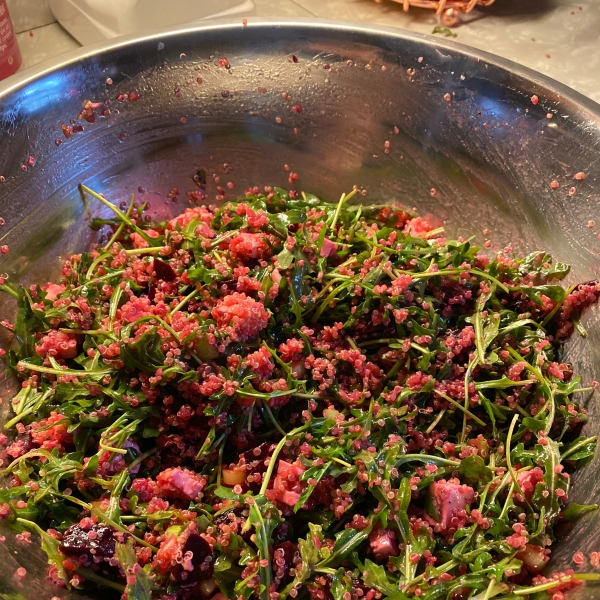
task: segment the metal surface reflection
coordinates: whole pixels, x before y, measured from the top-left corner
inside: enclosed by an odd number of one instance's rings
[[[298,187],[334,198],[355,185],[367,191],[367,200],[414,206],[447,222],[449,232],[466,236],[489,229],[496,248],[511,242],[518,251],[544,248],[573,265],[572,282],[598,278],[600,243],[587,221],[600,222],[600,107],[565,87],[514,64],[442,40],[391,30],[326,23],[276,21],[220,24],[163,33],[92,47],[25,74],[0,88],[0,215],[7,221],[0,234],[11,254],[2,257],[1,271],[25,280],[44,279],[60,265],[56,257],[88,248],[94,237],[76,187],[81,181],[119,202],[134,193],[149,202],[155,215],[164,216],[183,211],[198,168],[206,170],[211,200],[218,193],[213,173],[240,194],[250,185],[288,185],[284,163],[300,175]],[[44,582],[45,560],[36,546],[17,546],[10,536],[0,547],[0,593],[12,591],[39,600],[62,594]],[[600,311],[594,309],[585,316],[590,338],[572,340],[566,351],[587,383],[600,372]],[[574,550],[593,551],[600,542],[600,518],[595,514],[564,532],[553,562],[556,568],[569,567]],[[583,503],[600,499],[595,483],[600,465],[600,458],[576,475],[571,500]],[[599,432],[600,412],[591,399],[588,436]],[[30,572],[25,586],[20,589],[11,574],[21,564]],[[577,171],[587,172],[574,197],[567,194]],[[78,117],[86,100],[100,104],[87,119]],[[227,57],[232,68],[219,66],[218,57]],[[167,198],[172,188],[180,189],[175,201]],[[548,185],[555,178],[561,185],[553,192]],[[3,317],[15,308],[4,303]],[[590,588],[580,593],[593,597],[597,592]],[[12,386],[4,373],[4,388]]]

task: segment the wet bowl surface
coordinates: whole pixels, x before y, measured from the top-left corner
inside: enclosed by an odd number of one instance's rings
[[[10,254],[0,256],[0,271],[24,282],[45,281],[59,269],[59,258],[86,249],[96,237],[88,227],[90,214],[105,215],[98,206],[85,207],[76,189],[80,181],[120,203],[134,194],[150,203],[152,215],[162,217],[181,212],[188,204],[187,192],[196,189],[191,177],[204,170],[211,199],[221,194],[220,186],[230,198],[252,186],[276,185],[303,189],[335,199],[356,184],[371,201],[402,204],[444,221],[451,235],[475,236],[480,243],[486,228],[496,250],[511,242],[518,253],[544,248],[573,267],[569,282],[597,279],[600,271],[598,232],[588,222],[600,223],[600,106],[562,85],[513,63],[440,39],[390,29],[297,20],[243,23],[239,20],[121,40],[90,47],[20,75],[0,87],[0,216],[5,220],[0,235]],[[20,593],[29,600],[68,595],[45,582],[46,560],[35,543],[25,548],[3,530],[8,539],[0,547],[0,594]],[[600,310],[593,308],[583,318],[589,338],[572,338],[564,353],[587,383],[600,373]],[[600,540],[600,516],[594,515],[561,532],[552,567],[570,568],[575,550],[596,551]],[[571,501],[596,503],[600,458],[575,475]],[[592,396],[587,436],[600,432],[600,412]],[[4,371],[1,381],[5,419],[13,383]],[[29,573],[21,586],[12,575],[20,565]],[[11,317],[15,307],[3,300],[1,318]],[[589,586],[576,593],[590,598],[600,594]],[[292,186],[287,182],[291,171],[300,177]],[[0,344],[6,348],[11,339],[2,333]],[[573,180],[579,171],[587,173],[584,181]]]

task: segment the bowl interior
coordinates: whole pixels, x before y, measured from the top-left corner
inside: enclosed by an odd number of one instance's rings
[[[597,279],[600,271],[598,231],[587,222],[600,223],[600,107],[564,87],[515,65],[441,40],[389,30],[303,22],[235,23],[149,36],[90,50],[0,91],[0,215],[5,221],[0,236],[11,252],[1,257],[0,271],[23,282],[44,281],[61,266],[59,258],[83,250],[103,235],[89,231],[89,217],[105,214],[97,204],[84,205],[76,189],[80,181],[119,203],[135,197],[150,204],[154,216],[172,216],[188,206],[188,193],[197,189],[192,176],[206,174],[209,201],[241,194],[249,187],[271,185],[306,190],[334,199],[356,186],[365,192],[365,200],[413,207],[444,222],[451,235],[474,236],[478,243],[490,238],[496,251],[511,243],[519,254],[543,248],[573,267],[568,282]],[[9,535],[0,548],[0,593],[18,592],[28,599],[62,595],[44,581],[45,560],[35,546],[19,546]],[[589,338],[572,338],[565,352],[587,384],[600,372],[600,311],[593,307],[584,318]],[[593,515],[563,532],[552,563],[555,568],[569,568],[574,550],[593,551],[600,537],[598,516]],[[600,467],[600,458],[576,475],[570,499],[584,504],[598,499],[595,483]],[[588,436],[600,431],[600,411],[590,397]],[[18,566],[25,566],[30,574],[21,588],[11,575]],[[12,383],[3,372],[5,414]],[[15,307],[3,299],[1,317],[9,318]],[[587,174],[582,182],[572,179],[579,170]],[[293,185],[287,181],[291,171],[300,177]],[[11,339],[2,333],[3,346]]]

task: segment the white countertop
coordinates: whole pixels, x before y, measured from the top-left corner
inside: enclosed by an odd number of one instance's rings
[[[477,9],[463,18],[462,24],[452,29],[457,35],[455,41],[485,50],[520,63],[565,83],[600,103],[600,1],[592,0],[497,0],[491,7]],[[414,8],[405,14],[401,5],[390,0],[254,0],[256,7],[248,16],[268,17],[301,16],[353,21],[397,27],[430,34],[439,21],[432,11]],[[56,21],[49,9],[47,0],[7,0],[8,5],[24,60],[24,68],[80,46]]]

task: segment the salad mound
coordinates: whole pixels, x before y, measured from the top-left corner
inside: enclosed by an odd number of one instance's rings
[[[561,286],[570,268],[540,251],[519,259],[510,246],[491,258],[467,239],[447,240],[443,228],[398,207],[348,203],[354,192],[331,204],[310,194],[253,188],[240,201],[190,208],[168,222],[150,223],[133,199],[125,211],[82,185],[82,194],[109,207],[115,217],[91,223],[109,228],[107,244],[65,260],[60,281],[24,287],[3,279],[0,289],[16,298],[18,310],[12,329],[18,344],[7,354],[8,364],[21,381],[2,440],[7,485],[0,492],[0,516],[21,531],[39,534],[50,563],[49,576],[58,586],[80,588],[111,587],[130,599],[283,600],[289,597],[322,600],[520,598],[547,590],[555,600],[587,577],[571,572],[543,576],[554,543],[553,528],[559,519],[572,519],[597,506],[566,505],[571,473],[592,459],[597,439],[580,435],[587,413],[574,393],[590,391],[559,357],[561,343],[580,325],[579,314],[600,297],[600,282]]]

